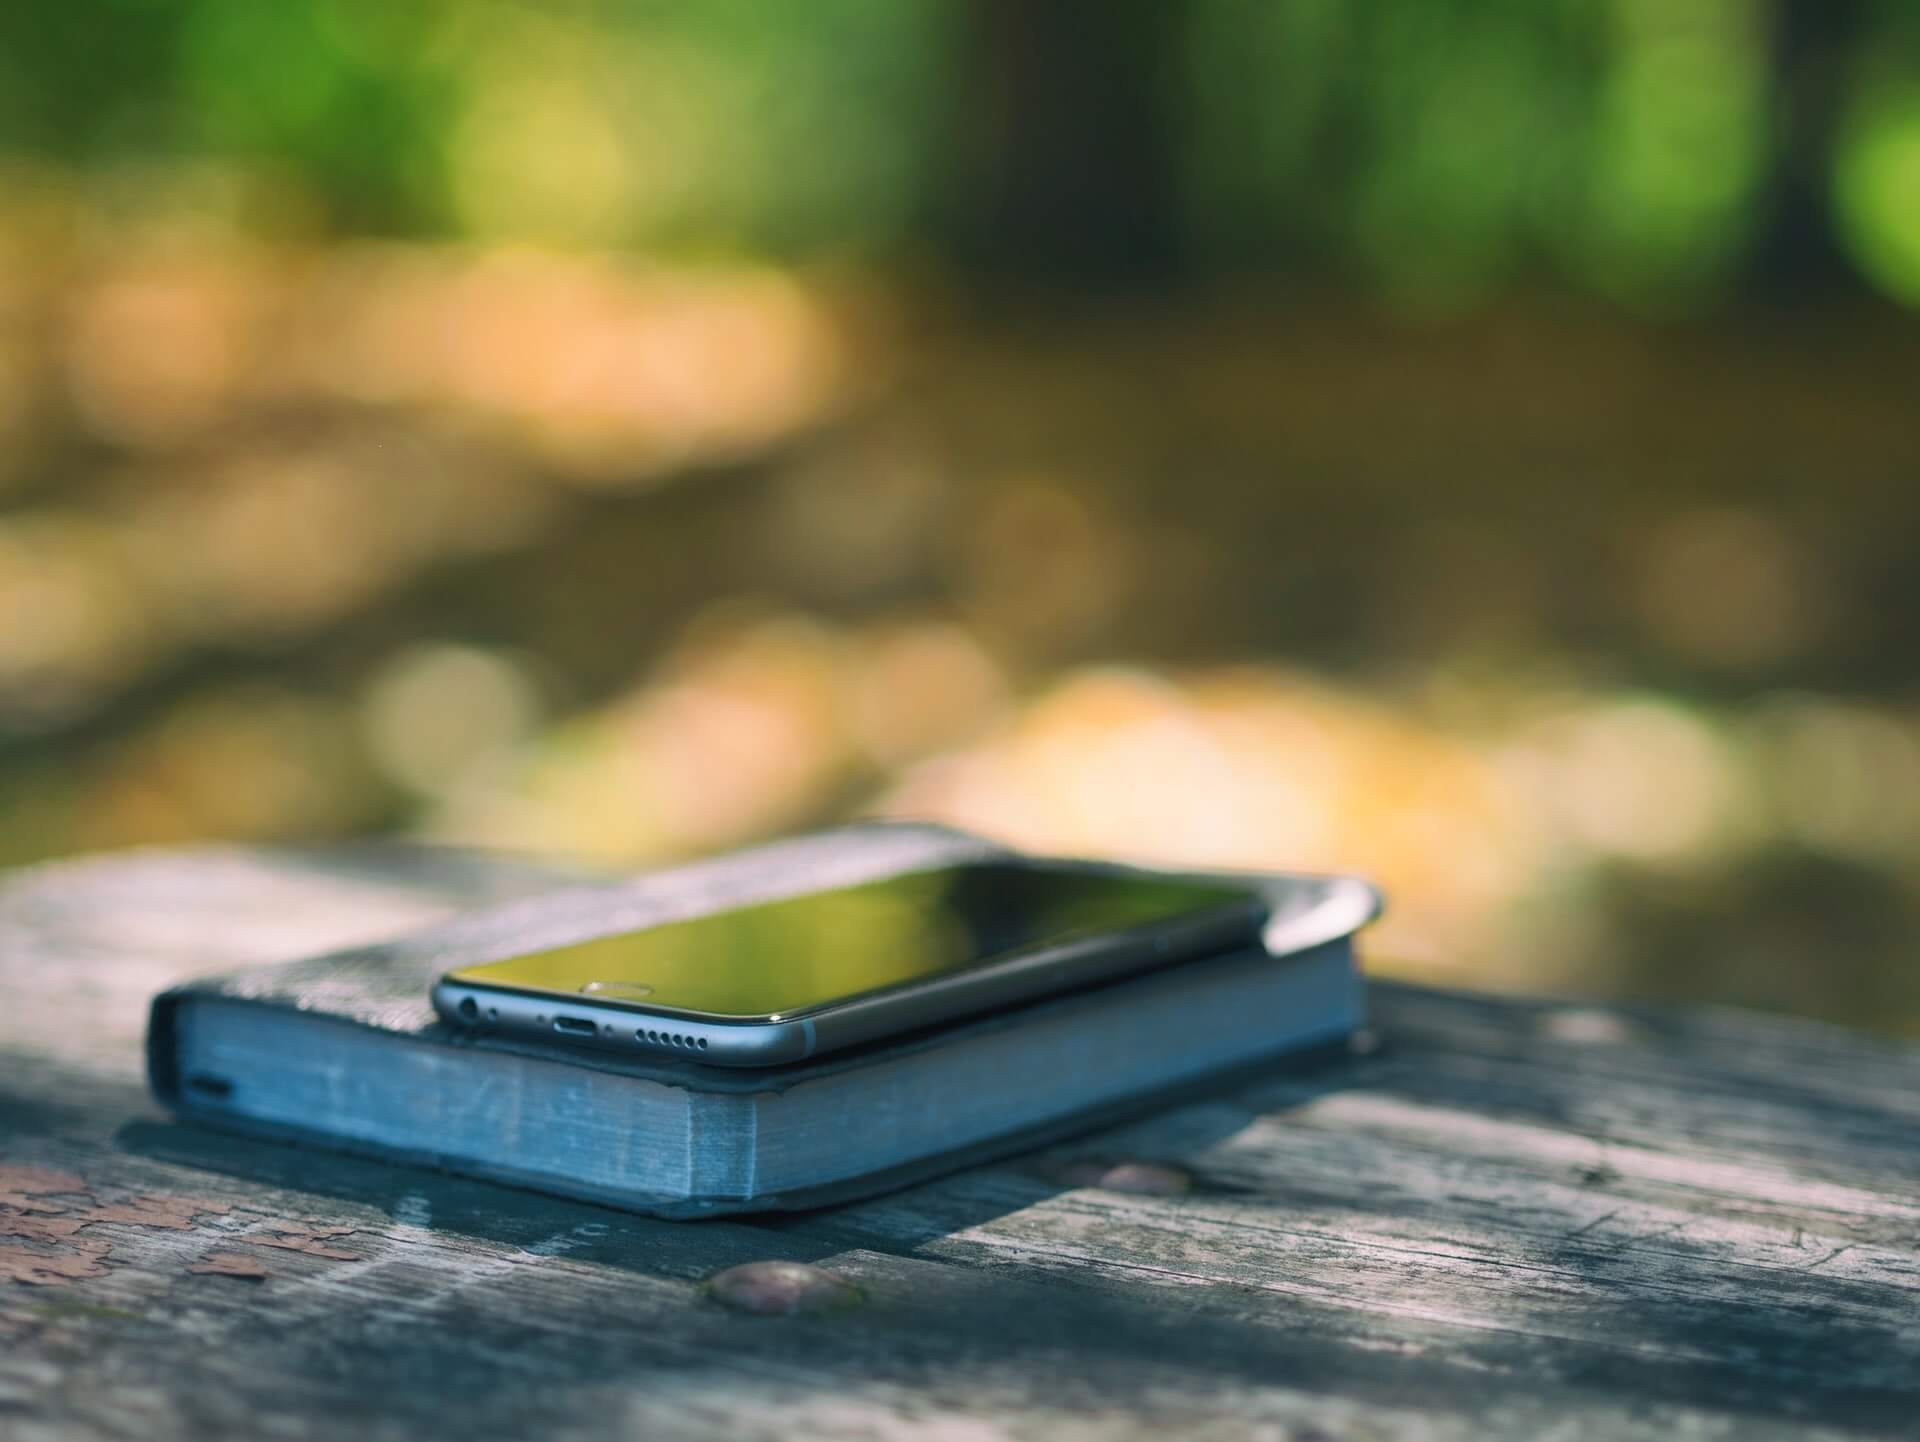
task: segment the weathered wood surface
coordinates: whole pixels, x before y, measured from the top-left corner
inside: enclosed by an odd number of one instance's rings
[[[1824,1028],[1738,1015],[1638,1015],[1378,987],[1379,1051],[1309,1074],[1282,1074],[1085,1141],[839,1210],[769,1220],[664,1223],[443,1176],[213,1135],[170,1122],[145,1096],[138,1053],[146,997],[180,975],[362,939],[544,883],[540,872],[470,859],[376,850],[334,853],[202,851],[93,860],[0,880],[0,1438],[944,1437],[1589,1438],[1920,1436],[1920,1051]],[[815,1316],[763,1318],[725,1310],[701,1286],[721,1269],[766,1257],[817,1262],[862,1288],[862,1305]],[[1071,1184],[1087,1158],[1168,1164],[1192,1175],[1191,1191],[1168,1197]]]

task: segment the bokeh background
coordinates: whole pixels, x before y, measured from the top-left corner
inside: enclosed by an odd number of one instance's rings
[[[712,0],[678,7],[632,0],[12,0],[0,9],[0,860],[199,838],[312,839],[385,831],[625,865],[655,863],[859,814],[940,817],[1025,844],[1148,858],[1370,872],[1395,899],[1373,949],[1381,968],[1453,984],[1757,1004],[1920,1035],[1920,683],[1913,661],[1920,580],[1920,11],[1893,0],[1181,0],[1068,7],[1017,0]]]

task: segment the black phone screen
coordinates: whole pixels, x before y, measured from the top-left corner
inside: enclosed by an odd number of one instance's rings
[[[1248,936],[1257,931],[1261,914],[1248,892],[1202,882],[984,862],[898,876],[840,889],[811,893],[457,969],[447,979],[468,984],[733,1018],[787,1018],[845,1000],[1092,935],[1148,926],[1196,913],[1238,908],[1246,913]]]

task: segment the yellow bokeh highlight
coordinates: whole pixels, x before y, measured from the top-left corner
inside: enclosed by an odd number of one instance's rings
[[[1833,194],[1840,235],[1856,263],[1883,292],[1909,306],[1920,306],[1920,82],[1877,96],[1860,107],[1844,130],[1834,159]]]

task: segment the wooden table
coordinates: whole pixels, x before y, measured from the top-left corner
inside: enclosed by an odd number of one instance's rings
[[[360,940],[550,881],[535,869],[392,849],[308,853],[205,850],[95,859],[0,880],[0,1438],[818,1437],[979,1439],[1191,1436],[1266,1439],[1920,1436],[1920,1051],[1822,1027],[1734,1014],[1626,1014],[1377,986],[1378,1050],[1315,1072],[1273,1077],[1075,1144],[834,1211],[752,1220],[667,1223],[423,1172],[215,1135],[173,1123],[147,1099],[138,1054],[146,997],[186,973]],[[855,1282],[865,1303],[833,1314],[771,1318],[727,1311],[701,1285],[722,1268],[769,1257],[812,1261]],[[1181,1196],[1065,1185],[1061,1167],[1077,1157],[1168,1164],[1193,1178]]]

